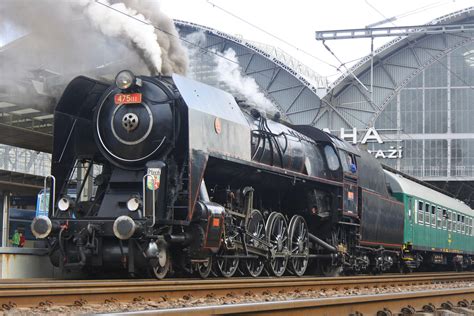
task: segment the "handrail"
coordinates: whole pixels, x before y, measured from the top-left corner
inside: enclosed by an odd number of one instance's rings
[[[44,179],[44,186],[43,191],[46,196],[47,190],[47,181],[50,177],[51,179],[51,186],[50,199],[52,202],[52,217],[56,216],[55,215],[55,195],[56,187],[55,189],[56,183],[56,178],[52,175],[47,175]],[[44,198],[43,201],[43,206],[45,210],[46,208],[46,198]],[[49,211],[49,207],[48,205],[48,209]]]
[[[149,176],[154,177],[154,176],[148,173],[143,176],[143,204],[145,216],[146,216],[146,183],[147,179]],[[156,202],[155,199],[155,191],[157,190],[152,190],[152,196],[153,194],[152,203],[152,217],[153,215],[152,227],[155,226],[156,221],[155,206]]]

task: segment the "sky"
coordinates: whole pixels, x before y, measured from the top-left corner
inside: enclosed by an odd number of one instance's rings
[[[397,20],[380,26],[401,26],[425,24],[436,18],[474,5],[473,0],[370,0],[333,0],[329,1],[313,0],[240,0],[236,1],[216,0],[160,0],[162,10],[172,18],[201,24],[249,40],[270,44],[283,50],[331,81],[335,81],[344,69],[337,70],[341,65],[335,57],[331,55],[321,43],[315,40],[315,31],[339,29],[363,28],[370,24],[396,16]],[[340,60],[350,66],[352,60],[356,60],[370,53],[370,40],[358,39],[327,41],[326,43]],[[375,49],[393,38],[383,38],[374,40]]]

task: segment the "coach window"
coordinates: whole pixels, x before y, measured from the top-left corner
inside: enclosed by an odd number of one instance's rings
[[[459,214],[455,214],[457,215],[456,222],[456,228],[457,232],[460,232],[461,230],[461,225],[460,223],[461,219],[461,215]]]
[[[437,210],[437,228],[441,229],[442,227],[442,211],[440,207],[438,207]]]
[[[418,202],[417,214],[418,222],[420,225],[423,225],[423,220],[424,222],[423,215],[424,215],[423,212],[424,212],[423,209],[423,202],[419,201]]]
[[[456,214],[453,210],[452,217],[452,231],[455,232],[456,232],[456,222],[457,216],[456,218]]]
[[[414,220],[415,224],[418,223],[418,219],[419,213],[418,209],[417,200],[413,200],[412,198],[409,198],[409,204],[410,209],[413,209],[414,215]],[[411,203],[412,201],[413,203],[413,204]]]
[[[463,214],[461,217],[461,233],[464,234],[465,234],[465,225],[466,227],[465,222],[465,217]]]
[[[452,231],[452,213],[449,209],[448,212],[448,220],[447,227],[448,231]]]
[[[333,147],[329,145],[326,145],[324,149],[329,169],[333,171],[334,171],[338,170],[340,166],[338,157],[337,156],[336,152],[335,152]]]
[[[434,227],[436,227],[436,206],[432,205],[431,208],[431,225]]]
[[[425,224],[430,225],[430,215],[429,206],[431,206],[427,203],[425,203]]]
[[[457,231],[457,215],[453,210],[452,219],[453,223],[452,224],[452,231],[455,232]]]
[[[447,228],[447,211],[448,210],[444,209],[442,211],[442,225],[444,230],[448,229]]]

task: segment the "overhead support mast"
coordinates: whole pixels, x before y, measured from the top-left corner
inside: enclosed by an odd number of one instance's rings
[[[348,29],[316,31],[316,40],[326,41],[324,40],[350,39],[383,37],[396,36],[404,36],[420,34],[432,34],[449,33],[470,32],[474,31],[474,24],[453,24],[446,25],[443,24],[439,25],[429,25],[407,26],[384,27],[372,28]]]

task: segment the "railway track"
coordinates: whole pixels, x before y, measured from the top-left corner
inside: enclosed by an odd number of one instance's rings
[[[145,310],[134,312],[123,313],[123,315],[190,315],[243,314],[262,315],[349,315],[354,316],[375,315],[379,316],[406,315],[474,315],[474,288],[461,288],[456,289],[429,291],[408,292],[392,294],[345,296],[330,298],[304,299],[287,301],[281,301],[204,306],[182,308]]]
[[[159,301],[177,299],[220,297],[233,297],[263,295],[269,297],[286,293],[313,292],[333,292],[337,291],[350,292],[355,289],[378,289],[397,288],[407,286],[441,284],[448,286],[456,282],[474,280],[474,273],[418,273],[407,275],[356,276],[332,278],[316,277],[309,277],[257,278],[208,279],[204,280],[197,279],[187,280],[183,279],[163,280],[58,280],[1,280],[0,285],[0,306],[5,310],[17,307],[25,307],[100,304],[114,302]],[[299,306],[304,309],[309,300],[298,300],[297,304],[293,301],[291,306]],[[275,307],[264,307],[276,312]],[[328,297],[336,302],[339,298]],[[361,296],[350,296],[352,300]],[[322,305],[328,305],[327,301]],[[473,293],[474,289],[469,289]],[[228,311],[234,313],[237,311]]]

